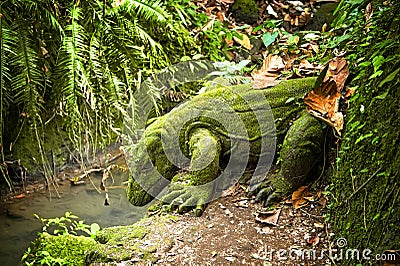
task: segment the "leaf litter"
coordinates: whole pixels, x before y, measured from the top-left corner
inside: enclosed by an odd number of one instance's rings
[[[153,243],[168,243],[168,245],[162,245],[154,250],[152,264],[167,265],[329,265],[329,258],[314,261],[306,258],[294,261],[288,260],[280,260],[277,254],[272,251],[282,250],[299,252],[310,249],[321,250],[329,247],[330,243],[329,225],[325,225],[324,218],[310,216],[311,209],[306,206],[301,207],[306,211],[301,211],[286,204],[282,204],[274,210],[266,210],[259,204],[246,197],[244,188],[240,186],[235,186],[236,193],[226,195],[209,204],[202,217],[196,217],[190,213],[179,215],[169,221],[160,235],[155,228],[161,226],[155,222],[149,221],[146,225],[151,231],[143,240],[149,245]],[[248,208],[236,207],[235,203],[248,200]],[[149,265],[150,261],[143,260],[139,262],[135,261],[135,265]],[[256,221],[254,217],[257,212],[260,221]],[[318,213],[324,212],[324,209],[319,208]]]

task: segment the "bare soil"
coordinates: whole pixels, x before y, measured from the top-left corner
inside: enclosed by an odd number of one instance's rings
[[[172,243],[163,248],[156,250],[154,254],[157,260],[151,263],[163,265],[330,265],[330,260],[326,258],[319,258],[323,249],[329,249],[329,226],[321,215],[311,214],[309,213],[323,213],[325,209],[312,204],[297,209],[284,202],[276,208],[281,211],[276,225],[264,224],[256,221],[255,214],[260,211],[265,211],[261,205],[245,198],[244,187],[239,187],[233,195],[223,197],[210,204],[201,217],[196,217],[191,213],[179,215],[177,221],[171,221],[161,235],[154,235],[146,239],[147,243],[159,242],[163,239],[173,239]],[[312,250],[316,250],[312,255],[308,252]],[[301,250],[306,251],[302,258]]]

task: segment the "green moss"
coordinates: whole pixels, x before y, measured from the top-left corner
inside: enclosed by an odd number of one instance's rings
[[[190,185],[196,185],[208,183],[218,176],[219,169],[224,168],[231,155],[231,139],[249,141],[250,145],[250,155],[248,167],[254,166],[258,161],[262,145],[271,145],[272,150],[272,143],[264,143],[265,138],[263,138],[258,120],[253,110],[265,110],[266,98],[274,116],[264,118],[265,122],[276,125],[278,142],[282,142],[291,122],[305,106],[301,105],[301,100],[307,92],[311,90],[315,82],[315,78],[300,79],[283,81],[273,88],[259,89],[255,90],[248,84],[233,86],[225,86],[221,81],[212,89],[184,103],[167,114],[152,121],[145,130],[144,136],[131,151],[133,159],[128,162],[135,180],[128,183],[127,194],[130,202],[136,205],[145,205],[153,199],[150,194],[157,195],[164,186],[160,185],[160,176],[179,184],[181,187],[184,182]],[[161,136],[162,132],[173,132],[178,128],[183,128],[179,133],[178,143],[183,154],[191,160],[189,169],[181,175],[177,175],[179,169],[171,163],[165,154]],[[186,204],[201,205],[210,195],[205,191],[187,191],[197,196],[190,197]],[[218,117],[224,117],[227,126],[231,126],[230,131],[220,122],[213,118],[216,111],[215,102],[211,102],[210,98],[223,103],[218,109]],[[236,144],[235,148],[238,153],[249,154],[246,150],[240,151],[241,144]],[[236,119],[240,119],[244,125],[244,129],[238,130]],[[239,171],[232,170],[232,178],[237,177]],[[196,165],[209,165],[199,171]],[[245,156],[235,156],[237,160]],[[245,99],[251,99],[250,105]],[[265,134],[269,134],[269,130],[264,130]],[[193,118],[187,119],[189,113]],[[177,147],[166,147],[172,149]],[[237,165],[241,165],[240,161]]]
[[[99,242],[103,244],[118,245],[123,244],[127,241],[133,238],[144,239],[145,235],[150,231],[143,226],[137,226],[131,225],[133,226],[122,226],[112,227],[106,228],[102,230],[97,234],[96,239]]]
[[[153,197],[149,194],[135,181],[132,178],[128,180],[128,185],[127,183],[126,191],[127,197],[131,204],[135,205],[136,206],[143,206],[145,205],[153,199]]]
[[[304,110],[299,113],[299,118],[294,121],[293,124],[288,131],[281,148],[279,155],[281,167],[279,172],[270,177],[271,183],[274,188],[283,195],[287,195],[295,190],[299,187],[312,181],[317,175],[314,170],[318,166],[323,154],[322,154],[324,142],[324,128],[327,128],[323,124]]]
[[[320,8],[318,8],[318,9],[314,15],[312,20],[306,25],[305,29],[307,30],[311,30],[320,31],[325,23],[328,27],[327,29],[329,30],[334,18],[333,14],[339,3],[324,3],[326,4],[322,4]]]
[[[96,241],[89,237],[69,235],[64,235],[54,236],[46,233],[42,233],[35,243],[31,253],[34,255],[26,257],[26,262],[34,262],[38,264],[40,260],[46,259],[49,261],[57,259],[61,259],[65,265],[85,265],[85,259],[87,251],[97,247]],[[47,252],[49,254],[44,257],[43,251]]]
[[[242,21],[247,23],[250,24],[257,22],[259,15],[259,8],[255,0],[236,0],[233,6],[232,5],[232,10],[233,14],[237,20],[238,21]]]
[[[40,265],[39,261],[45,257],[54,264],[57,259],[61,265],[89,265],[93,263],[106,263],[127,261],[133,258],[147,262],[155,262],[156,259],[154,253],[160,249],[169,249],[174,245],[174,240],[168,237],[159,238],[167,229],[166,225],[177,220],[177,217],[170,215],[162,215],[149,218],[144,218],[133,225],[105,228],[100,231],[95,239],[83,236],[65,235],[54,236],[47,233],[40,234],[32,247],[31,255],[26,256],[25,262],[33,262]]]
[[[346,238],[351,247],[361,249],[365,248],[374,249],[374,252],[382,252],[387,249],[400,250],[400,197],[399,179],[400,175],[400,154],[398,148],[400,136],[399,130],[400,126],[399,119],[400,94],[398,87],[400,83],[398,82],[386,89],[388,93],[385,100],[373,101],[374,93],[365,91],[365,87],[361,84],[360,93],[352,103],[352,107],[349,112],[349,121],[340,148],[336,165],[332,173],[330,189],[335,199],[331,212],[333,219],[334,229],[338,236]],[[360,107],[366,103],[365,111],[360,113]]]
[[[346,238],[348,247],[360,250],[369,249],[375,254],[380,254],[386,250],[400,250],[400,244],[400,154],[399,150],[400,130],[400,108],[400,75],[397,71],[400,67],[400,57],[394,56],[400,49],[400,44],[398,40],[400,13],[400,1],[373,1],[374,18],[366,21],[363,13],[349,12],[349,6],[342,5],[343,12],[349,16],[340,18],[348,25],[354,26],[349,23],[358,14],[357,22],[349,42],[354,50],[348,53],[348,57],[358,64],[349,64],[350,70],[356,77],[352,82],[351,86],[357,86],[357,90],[351,100],[345,130],[338,154],[337,163],[332,170],[330,190],[332,194],[330,215],[336,236]],[[365,63],[385,58],[383,63],[373,67]],[[369,260],[358,262],[363,265],[375,265],[377,261]],[[341,261],[341,265],[354,265],[355,260]],[[368,46],[364,46],[366,28],[368,28]],[[378,71],[382,71],[381,75],[374,75]]]

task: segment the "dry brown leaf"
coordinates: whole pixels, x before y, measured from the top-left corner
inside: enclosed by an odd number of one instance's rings
[[[343,115],[338,112],[339,108],[339,102],[341,94],[338,92],[336,84],[332,79],[327,82],[323,82],[321,86],[308,93],[304,100],[304,101],[307,106],[307,111],[314,116],[324,121],[331,126],[333,126],[340,136],[343,125]]]
[[[311,238],[307,240],[307,243],[313,246],[313,247],[317,245],[318,245],[318,244],[320,240],[318,236],[315,236],[311,237]]]
[[[310,46],[313,51],[317,54],[318,54],[319,50],[319,45],[313,42],[310,42]]]
[[[343,57],[338,57],[331,60],[326,74],[321,85],[310,92],[307,95],[304,99],[304,101],[307,106],[307,111],[318,119],[322,120],[334,128],[340,137],[344,122],[343,115],[339,110],[339,102],[344,85],[349,73],[348,65],[346,61]]]
[[[309,60],[303,59],[302,59],[299,65],[299,68],[302,69],[314,69],[315,67],[309,62],[307,61]]]
[[[327,199],[325,197],[321,197],[319,200],[319,204],[320,204],[322,208],[325,208],[327,203]]]
[[[299,55],[295,54],[292,54],[286,53],[283,58],[283,59],[285,66],[284,71],[288,71],[291,70],[292,66],[294,65],[294,61],[298,59]]]
[[[292,198],[292,203],[294,208],[297,209],[304,206],[308,204],[309,201],[305,198],[312,196],[312,194],[308,192],[308,187],[306,186],[301,186],[301,187],[294,192],[293,191]]]
[[[345,83],[346,80],[349,74],[349,70],[347,61],[342,57],[334,57],[329,63],[329,69],[327,74],[325,77],[324,81],[328,81],[329,77],[332,77],[335,82],[337,86],[338,91],[341,92],[344,87]]]
[[[233,36],[233,39],[238,43],[244,48],[248,50],[251,50],[253,46],[250,42],[250,41],[249,37],[245,34],[242,34],[238,33],[241,35],[242,39],[239,38],[235,36]]]
[[[314,227],[322,229],[325,227],[324,224],[316,222],[314,223]]]
[[[263,62],[263,66],[261,67],[260,72],[267,73],[267,72],[272,74],[272,76],[276,76],[280,73],[276,73],[284,69],[285,65],[282,58],[280,56],[276,55],[272,55],[270,54],[265,58]]]
[[[229,4],[233,4],[235,0],[221,0],[222,3]]]
[[[234,43],[235,42],[231,39],[225,38],[225,41],[228,46],[228,47],[232,47]]]
[[[281,212],[281,209],[278,209],[276,210],[261,212],[260,211],[255,214],[255,220],[258,222],[276,226],[278,223],[279,216]]]
[[[284,19],[284,21],[289,22],[291,21],[291,18],[289,14],[285,14]]]
[[[253,32],[253,27],[249,26],[251,27],[246,28],[245,31],[248,35],[251,35]]]
[[[26,194],[22,193],[23,194],[20,194],[14,197],[17,199],[20,199],[26,197]]]
[[[206,12],[204,12],[208,15],[211,15],[215,8],[216,9],[219,11],[221,10],[220,7],[216,6],[209,6],[211,7],[206,7]]]
[[[348,88],[343,96],[346,100],[347,98],[347,100],[351,98],[351,96],[355,93],[355,89],[349,88]]]
[[[252,72],[253,83],[253,87],[256,88],[264,88],[273,86],[278,85],[279,81],[275,79],[277,78],[282,70],[284,70],[285,66],[283,60],[280,56],[276,55],[272,55],[270,54],[264,59],[263,64],[263,65],[260,70],[256,70]]]
[[[290,6],[288,5],[286,5],[282,3],[278,2],[274,0],[272,0],[273,4],[278,6],[284,9],[289,9]]]
[[[303,198],[310,202],[314,202],[316,197],[315,195],[308,195],[310,196],[306,196]]]
[[[238,193],[238,189],[240,188],[240,184],[238,183],[234,185],[223,191],[221,196],[223,197],[232,196],[233,196]]]
[[[220,11],[218,12],[217,13],[217,18],[219,21],[224,22],[225,18],[224,14]]]
[[[280,81],[273,77],[270,77],[262,75],[252,74],[253,80],[252,84],[253,88],[258,89],[266,88],[268,87],[272,87],[278,84],[279,84]]]

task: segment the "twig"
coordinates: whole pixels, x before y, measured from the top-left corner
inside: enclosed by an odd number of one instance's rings
[[[300,208],[299,210],[305,214],[313,218],[320,219],[320,218],[324,218],[324,216],[319,215],[315,215],[311,214]]]
[[[78,180],[82,179],[92,173],[97,172],[101,172],[105,170],[105,168],[94,168],[96,169],[92,169],[85,171],[84,172],[84,173],[77,177]]]
[[[344,201],[338,206],[340,207],[345,203],[349,202],[350,200],[351,199],[373,179],[382,168],[382,166],[367,179],[369,180],[367,180],[355,191]]]

